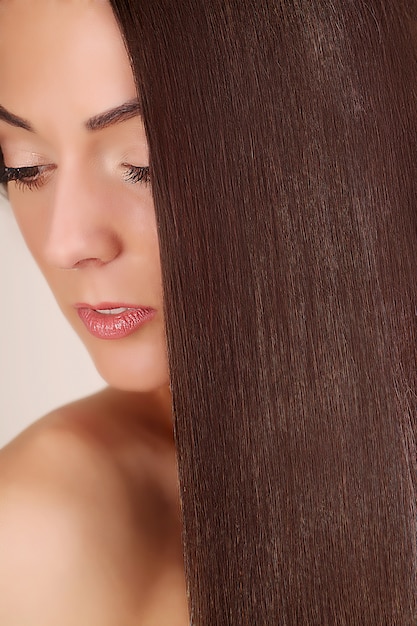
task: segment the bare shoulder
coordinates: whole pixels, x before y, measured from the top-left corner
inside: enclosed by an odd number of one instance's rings
[[[122,510],[122,501],[129,501],[129,489],[140,489],[149,480],[159,483],[163,490],[165,480],[167,489],[175,486],[176,478],[173,465],[174,453],[172,430],[160,415],[151,400],[143,394],[127,394],[108,389],[57,409],[33,424],[0,451],[0,489],[4,492],[15,491],[33,493],[33,489],[47,493],[54,490],[74,506],[82,505],[82,509],[118,504],[118,510]]]
[[[77,493],[88,492],[90,498],[94,487],[94,497],[108,499],[114,486],[120,494],[120,481],[127,486],[133,482],[137,488],[148,478],[161,483],[161,487],[176,489],[176,477],[173,464],[175,456],[172,427],[164,399],[155,398],[153,394],[136,394],[107,389],[59,408],[34,423],[0,451],[0,489],[10,484],[31,487],[41,484],[46,487],[57,484],[77,487]]]
[[[183,583],[180,565],[179,518],[173,450],[170,435],[157,423],[147,422],[147,400],[132,405],[133,399],[106,391],[53,412],[29,428],[0,452],[0,623],[10,626],[65,625],[79,624],[121,626],[148,622],[135,620],[139,614],[146,613],[152,593],[158,595],[159,583],[167,572],[174,585],[165,585],[168,595],[173,590],[173,603]]]

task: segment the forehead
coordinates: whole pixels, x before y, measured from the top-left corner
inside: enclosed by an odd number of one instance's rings
[[[107,27],[107,36],[111,37],[114,23],[112,11],[109,3],[105,0],[0,0],[0,25],[2,29],[2,39],[8,39],[7,35],[18,44],[20,43],[20,35],[25,35],[31,42],[40,34],[44,36],[49,43],[65,33],[70,34],[74,26],[78,23],[80,29],[83,22],[93,24],[102,29]],[[55,26],[58,30],[51,30],[51,26]],[[94,31],[90,34],[94,36]]]
[[[123,41],[109,3],[103,0],[0,0],[0,104],[22,117],[40,117],[57,106],[77,111],[85,119],[135,96],[135,87],[128,58]]]

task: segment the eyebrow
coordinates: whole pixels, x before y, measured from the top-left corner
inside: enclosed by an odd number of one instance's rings
[[[32,127],[30,123],[22,118],[19,117],[11,113],[4,108],[0,104],[0,120],[2,120],[13,126],[19,127],[29,131],[34,132]]]
[[[137,99],[133,99],[122,104],[105,112],[92,117],[85,123],[86,129],[93,131],[100,130],[110,126],[133,118],[142,114],[140,103]]]
[[[138,99],[133,99],[111,109],[90,118],[84,124],[87,130],[93,131],[100,130],[121,122],[126,121],[142,114],[142,110]],[[18,127],[31,132],[35,132],[33,126],[26,120],[10,112],[0,105],[0,119],[13,126]]]

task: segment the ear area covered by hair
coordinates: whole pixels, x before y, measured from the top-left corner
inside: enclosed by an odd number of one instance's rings
[[[417,624],[416,572],[416,269],[415,258],[417,225],[415,168],[416,68],[415,45],[410,34],[409,10],[403,2],[322,0],[312,3],[233,0],[135,2],[112,0],[129,49],[141,97],[149,146],[162,262],[167,332],[183,510],[185,557],[192,621],[197,625]]]

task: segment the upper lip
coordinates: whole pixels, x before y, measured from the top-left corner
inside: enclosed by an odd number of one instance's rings
[[[131,304],[124,302],[100,302],[95,304],[83,303],[76,303],[74,308],[78,309],[87,308],[93,310],[108,310],[121,308],[132,309],[151,309],[152,307],[141,305],[135,304]]]

